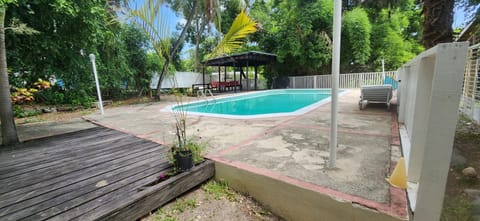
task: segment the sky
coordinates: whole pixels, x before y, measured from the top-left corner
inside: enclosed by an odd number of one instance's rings
[[[174,11],[164,5],[161,10],[163,11],[160,13],[164,13],[168,20],[167,22],[169,26],[170,33],[172,33],[177,32],[176,27],[177,23],[180,22],[185,22],[183,15],[175,13]],[[454,9],[454,21],[452,27],[455,28],[464,28],[468,23],[472,17],[472,13],[465,13],[464,9],[457,6]],[[189,44],[186,44],[181,53],[181,57],[184,58],[188,57],[188,55],[187,50],[193,46]],[[142,0],[131,0],[133,1],[137,4],[141,4]],[[480,4],[477,8],[478,9],[480,6]],[[477,10],[472,10],[472,11],[476,11]]]
[[[464,28],[470,21],[473,15],[472,13],[477,11],[477,10],[480,6],[480,5],[475,9],[471,11],[473,12],[467,13],[466,14],[464,9],[457,6],[454,9],[454,21],[452,26],[454,29],[457,28]]]

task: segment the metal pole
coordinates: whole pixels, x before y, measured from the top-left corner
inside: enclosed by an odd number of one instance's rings
[[[333,46],[332,69],[332,91],[331,114],[331,122],[330,145],[329,168],[334,168],[336,164],[337,133],[337,122],[338,94],[339,80],[340,58],[341,30],[341,14],[342,0],[334,0],[333,37]]]
[[[94,76],[96,87],[98,98],[101,115],[104,115],[103,103],[102,99],[101,94],[99,83],[97,73],[95,61],[95,56],[94,54],[90,54],[89,57],[92,64],[94,75]]]

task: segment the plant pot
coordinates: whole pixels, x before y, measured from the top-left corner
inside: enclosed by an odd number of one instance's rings
[[[180,172],[189,171],[193,166],[193,159],[192,152],[189,150],[181,150],[183,151],[178,151],[174,153],[175,165],[176,169]]]

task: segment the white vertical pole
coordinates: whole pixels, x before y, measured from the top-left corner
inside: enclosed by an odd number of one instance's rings
[[[101,93],[100,89],[99,84],[96,67],[95,60],[95,56],[94,54],[90,54],[89,57],[91,61],[93,68],[94,76],[96,87],[98,98],[101,115],[104,115],[103,103],[102,100]]]
[[[333,36],[333,45],[332,68],[332,91],[331,114],[331,122],[330,145],[329,168],[334,168],[336,164],[337,133],[337,119],[338,97],[339,78],[340,58],[341,29],[341,14],[342,0],[334,0]]]

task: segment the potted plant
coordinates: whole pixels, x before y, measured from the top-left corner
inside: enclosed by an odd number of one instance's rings
[[[173,91],[179,108],[174,111],[175,121],[175,133],[176,139],[175,143],[172,147],[172,157],[175,171],[180,172],[189,171],[194,165],[199,163],[203,161],[202,153],[206,146],[206,142],[201,142],[201,136],[193,137],[187,137],[187,131],[186,133],[187,125],[187,113],[183,106],[183,101],[184,95],[177,91]]]

